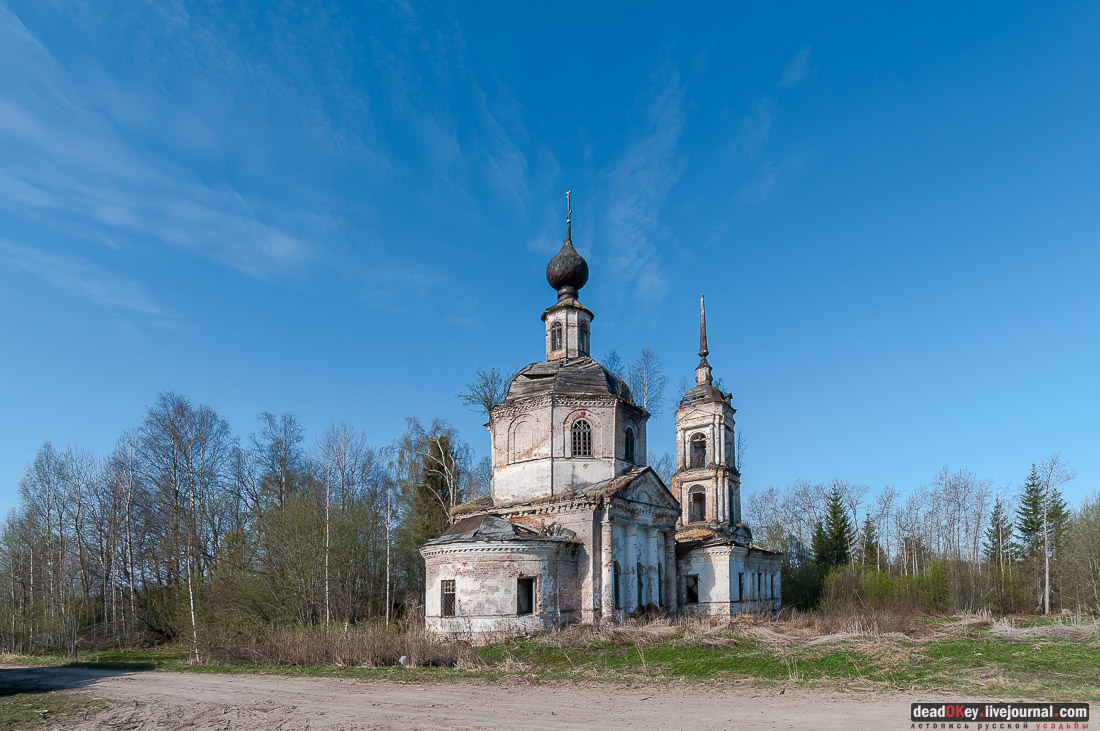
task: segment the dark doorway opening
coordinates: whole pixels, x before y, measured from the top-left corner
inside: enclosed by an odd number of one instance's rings
[[[699,579],[698,575],[687,575],[685,581],[685,604],[697,604],[699,601]]]
[[[518,580],[517,592],[518,598],[518,615],[533,614],[535,607],[535,577],[520,577]]]

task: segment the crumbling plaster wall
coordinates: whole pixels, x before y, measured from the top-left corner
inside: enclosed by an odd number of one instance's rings
[[[695,547],[678,561],[680,610],[682,614],[724,616],[748,612],[778,611],[781,607],[780,562],[778,555],[748,549],[742,546],[718,545]],[[697,603],[687,604],[686,584],[689,576],[698,576],[699,598]],[[763,577],[758,586],[755,578],[758,573]],[[743,583],[743,592],[738,592]]]
[[[569,397],[556,394],[499,405],[492,411],[489,426],[491,440],[490,451],[493,474],[492,493],[496,504],[565,494],[583,486],[606,480],[632,467],[645,464],[646,447],[645,412],[610,396]],[[572,425],[583,417],[592,427],[592,457],[575,457],[572,453]],[[625,461],[625,436],[627,425],[635,431],[635,462]]]
[[[557,540],[525,540],[494,542],[467,542],[422,548],[426,571],[425,624],[428,631],[439,634],[461,636],[490,633],[514,633],[544,629],[576,621],[579,604],[577,573],[577,543]],[[518,615],[518,578],[536,576],[536,603],[534,613]],[[454,617],[441,617],[442,601],[441,582],[448,579],[455,580],[456,611]]]
[[[661,609],[667,612],[675,611],[677,604],[674,529],[679,512],[676,508],[649,504],[613,497],[594,501],[590,498],[568,499],[547,504],[521,505],[492,510],[493,514],[538,529],[554,525],[572,532],[578,543],[575,558],[575,570],[579,615],[567,617],[565,621],[594,622],[614,614],[613,575],[614,562],[618,561],[622,570],[620,586],[623,596],[618,614],[632,613],[646,609],[637,605],[637,563],[643,563],[643,602],[656,604],[659,596]]]

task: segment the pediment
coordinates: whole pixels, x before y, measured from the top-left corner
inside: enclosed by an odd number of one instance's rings
[[[654,471],[650,467],[646,469],[615,493],[615,497],[638,503],[653,505],[676,510],[680,509],[679,503]]]

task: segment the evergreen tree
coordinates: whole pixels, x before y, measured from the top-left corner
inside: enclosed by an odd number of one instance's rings
[[[1013,541],[1014,537],[1014,528],[1003,501],[997,497],[990,519],[990,524],[986,532],[985,550],[986,556],[991,565],[999,571],[1004,571],[1016,558],[1016,548]]]
[[[1058,556],[1069,517],[1069,513],[1067,503],[1056,486],[1046,486],[1034,463],[1028,478],[1024,485],[1017,514],[1017,527],[1021,557],[1026,560],[1041,560],[1044,544],[1049,545],[1050,558]],[[1045,531],[1049,531],[1049,542],[1046,539]]]
[[[827,499],[825,517],[824,521],[819,521],[812,536],[812,545],[816,563],[821,567],[826,569],[848,563],[849,557],[849,548],[853,535],[852,525],[838,489],[834,487]]]
[[[1043,524],[1043,491],[1040,476],[1034,463],[1023,487],[1016,515],[1016,527],[1019,538],[1019,549],[1021,558],[1027,561],[1033,560],[1041,553]]]
[[[1019,536],[1019,550],[1034,591],[1040,598],[1044,609],[1048,612],[1051,592],[1050,562],[1060,555],[1063,539],[1069,519],[1068,507],[1057,486],[1044,478],[1042,473],[1033,463],[1031,471],[1024,485],[1017,514],[1017,528]]]
[[[859,551],[860,561],[863,566],[878,568],[881,554],[881,547],[879,543],[876,529],[869,515],[866,516],[860,533],[859,542]]]

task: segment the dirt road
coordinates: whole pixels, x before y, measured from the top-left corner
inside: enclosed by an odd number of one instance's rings
[[[84,729],[208,728],[213,729],[553,729],[747,729],[908,728],[908,704],[914,700],[929,700],[929,695],[848,693],[793,687],[785,689],[736,686],[666,685],[627,686],[589,682],[575,684],[473,681],[408,684],[378,680],[155,672],[131,673],[89,669],[0,667],[0,696],[29,691],[65,691],[103,700],[105,708],[90,712],[83,718],[55,721],[55,728]]]

